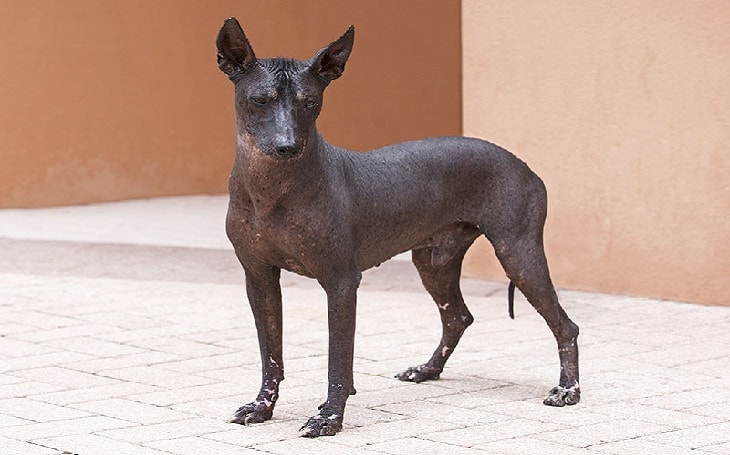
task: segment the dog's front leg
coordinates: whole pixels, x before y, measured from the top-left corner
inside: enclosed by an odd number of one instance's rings
[[[319,408],[319,413],[308,420],[301,430],[304,437],[332,436],[341,430],[346,401],[350,395],[355,393],[353,382],[353,367],[356,308],[356,293],[360,277],[359,270],[328,283],[322,283],[327,294],[328,306],[329,347],[328,388],[327,400]]]
[[[239,408],[229,422],[242,424],[257,423],[267,420],[272,417],[274,407],[279,395],[279,385],[284,378],[283,371],[282,348],[282,303],[280,283],[280,269],[272,266],[263,266],[256,269],[246,268],[246,285],[247,293],[257,329],[262,366],[262,383],[258,396],[254,401]]]

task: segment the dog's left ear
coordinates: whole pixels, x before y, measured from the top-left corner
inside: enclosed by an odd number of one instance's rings
[[[247,71],[256,64],[257,60],[253,50],[248,41],[239,23],[235,17],[231,17],[225,21],[217,37],[216,43],[218,52],[217,57],[219,68],[232,80],[243,73]]]
[[[319,51],[311,60],[311,70],[315,72],[318,76],[328,83],[340,77],[344,71],[345,65],[353,48],[354,40],[354,26],[351,25],[345,33],[338,39]]]

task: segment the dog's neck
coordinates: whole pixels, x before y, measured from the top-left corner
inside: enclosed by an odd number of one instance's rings
[[[240,198],[249,199],[256,208],[264,210],[279,205],[284,201],[288,204],[297,204],[314,197],[325,188],[328,177],[333,171],[332,163],[338,158],[340,149],[329,144],[315,129],[309,137],[301,154],[296,158],[283,160],[272,157],[263,153],[258,149],[252,136],[239,130],[236,155],[229,183],[230,192]]]

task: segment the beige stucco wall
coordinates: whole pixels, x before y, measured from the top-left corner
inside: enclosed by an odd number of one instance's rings
[[[730,25],[730,2],[718,1],[649,0],[638,2],[615,1],[545,0],[512,2],[483,0],[463,0],[464,134],[485,137],[506,147],[522,157],[545,180],[551,198],[545,240],[553,278],[558,286],[730,305]],[[472,275],[504,278],[487,245],[482,244],[467,257],[466,272]]]

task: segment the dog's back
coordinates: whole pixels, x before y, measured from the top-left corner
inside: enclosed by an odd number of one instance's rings
[[[513,200],[526,197],[522,194],[528,191],[535,193],[531,197],[544,198],[544,187],[540,179],[522,161],[501,147],[480,139],[459,137],[440,137],[396,144],[365,153],[356,153],[338,149],[344,163],[342,175],[334,177],[330,184],[338,188],[349,201],[350,212],[341,222],[351,225],[356,237],[358,264],[364,270],[380,263],[399,253],[428,245],[455,242],[447,232],[452,229],[455,236],[465,240],[464,226],[469,225],[476,238],[480,232],[492,237],[498,236],[500,230],[513,229],[512,222],[524,223],[528,214],[514,213],[525,208],[520,206],[501,206],[505,198]]]

